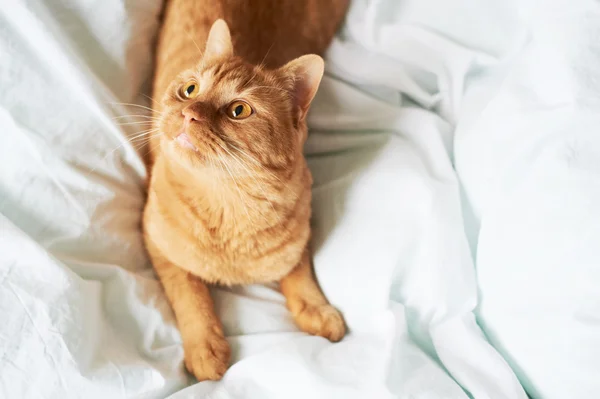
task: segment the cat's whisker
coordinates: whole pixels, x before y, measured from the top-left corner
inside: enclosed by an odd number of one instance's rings
[[[152,143],[152,139],[157,138],[163,135],[163,133],[159,131],[150,131],[139,135],[138,136],[131,139],[129,139],[129,141],[132,145],[134,148],[138,149],[142,148],[145,144],[150,144]]]
[[[274,172],[270,171],[263,166],[262,163],[250,155],[245,152],[244,150],[232,143],[228,144],[235,149],[239,155],[240,155],[244,156],[247,160],[251,162],[255,165],[260,168],[262,172],[268,175],[278,181],[279,183],[284,184],[284,183]]]
[[[253,75],[246,83],[246,85],[250,85],[250,84],[255,78],[261,69],[261,66],[257,66],[255,69],[255,73]]]
[[[100,160],[94,168],[87,172],[89,176],[90,175],[95,172],[102,163],[115,152],[121,148],[124,147],[125,143],[123,143],[113,149]],[[162,134],[159,131],[158,135]],[[136,149],[133,145],[134,150]]]
[[[155,131],[159,131],[161,129],[151,127],[144,130],[141,130],[135,133],[134,136],[137,135],[145,134],[146,133]]]
[[[138,141],[142,139],[150,140],[151,137],[155,137],[155,135],[160,136],[162,133],[157,129],[148,129],[148,130],[141,132],[129,137],[126,137],[126,140],[131,143]]]
[[[136,107],[147,110],[154,113],[155,112],[160,115],[163,112],[159,112],[149,107],[143,106],[143,105],[128,103],[110,102],[108,103],[114,105],[127,106]]]
[[[160,106],[160,103],[151,97],[145,94],[141,94],[145,97],[157,105]]]
[[[203,56],[203,53],[201,49],[193,37],[190,33],[189,31],[185,30],[185,31],[187,35],[192,41],[194,45],[195,45],[199,52],[201,57]]]
[[[240,230],[238,226],[237,218],[235,216],[232,218],[235,230],[235,231],[240,232]],[[221,156],[219,155],[220,162],[218,162],[219,168],[222,173],[225,174],[225,171],[223,167],[223,161]],[[241,192],[238,192],[238,193],[240,197],[240,202],[243,206],[243,202],[241,196]],[[222,191],[221,192],[221,200],[223,203],[223,197],[224,195]],[[222,181],[220,177],[219,178],[219,182],[222,186]],[[246,214],[248,214],[247,209],[246,210]]]
[[[146,137],[138,138],[140,139],[135,140],[135,144],[138,145],[142,145],[146,143],[149,143],[151,139],[160,137],[163,134],[161,133],[155,133]]]
[[[145,134],[144,134],[128,140],[129,142],[132,146],[142,144],[149,142],[150,142],[151,139],[158,137],[160,137],[162,133],[158,132],[150,132]]]
[[[272,202],[267,195],[261,184],[259,182],[254,175],[242,161],[232,153],[224,146],[220,147],[229,154],[232,158],[235,161],[241,166],[254,181],[256,185],[262,193],[265,199],[268,203],[272,209],[274,216],[275,214],[280,222],[280,217],[276,211],[274,206]]]
[[[132,135],[127,137],[130,140],[134,138],[146,135],[150,133],[158,132],[160,130],[156,128],[150,128],[145,130],[139,131]]]
[[[153,151],[152,144],[152,142],[148,142],[148,147],[149,147],[148,151],[144,154],[142,155],[142,159],[146,159],[149,154]]]
[[[269,221],[266,214],[261,210],[257,207],[251,207],[253,211],[257,213],[268,223]],[[232,170],[233,169],[229,163],[225,160],[224,159],[225,164],[229,166],[228,170]],[[233,172],[231,172],[230,175],[234,181],[235,183],[235,177]],[[245,207],[248,208],[248,203],[244,203]],[[270,204],[270,201],[266,198],[265,194],[265,198]],[[258,186],[258,183],[255,179],[255,181]],[[278,222],[279,220],[279,215],[278,217]]]
[[[209,159],[214,170],[217,170],[217,164],[219,164],[218,168],[221,172],[216,174],[216,178],[212,180],[213,186],[213,192],[218,193],[221,203],[225,203],[225,197],[224,199],[225,194],[223,190],[219,190],[218,188],[223,186],[222,176],[225,172],[222,166],[218,163],[213,156],[210,156]],[[234,217],[233,220],[235,231],[240,232],[238,225],[237,218]]]
[[[259,63],[259,67],[264,67],[264,64],[267,58],[275,43],[275,39],[270,46],[262,60],[260,64]]]
[[[116,123],[116,125],[120,126],[143,125],[141,126],[147,125],[151,125],[155,122],[153,121],[137,121],[135,122],[130,122]]]
[[[201,70],[205,69],[204,68],[204,64],[205,60],[204,58],[204,54],[202,50],[193,37],[190,33],[189,31],[185,30],[185,31],[189,38],[190,38],[197,49],[199,53],[202,60],[202,65]]]
[[[131,114],[127,115],[121,115],[113,117],[112,119],[135,118],[155,119],[159,119],[157,118],[149,115],[141,114]]]
[[[238,183],[230,169],[226,160],[219,154],[218,154],[223,166],[226,168],[228,173],[232,179],[235,185],[239,195],[240,201],[240,202],[244,207],[245,212],[248,218],[248,220],[252,220],[251,219],[246,202],[243,199],[243,195],[240,187]]]
[[[146,145],[151,143],[150,138],[146,140],[142,140],[138,142],[136,142],[136,144],[131,146],[136,150],[136,152],[143,148]]]
[[[131,142],[137,141],[141,139],[148,139],[148,140],[156,134],[160,135],[161,133],[157,130],[151,130],[146,132],[140,133],[134,136],[127,138],[128,141]]]
[[[245,156],[252,162],[257,165],[262,166],[259,161],[255,159],[244,151],[244,150],[233,143],[229,142],[228,145],[229,145],[237,151],[240,155],[244,155]]]
[[[253,81],[260,71],[264,68],[264,64],[266,59],[269,54],[275,43],[275,41],[273,41],[273,42],[267,51],[260,64],[255,68],[255,72],[251,78],[250,78],[246,84],[247,85],[248,85]]]
[[[157,134],[150,135],[148,136],[140,137],[134,140],[130,140],[131,145],[136,144],[150,142],[151,138],[159,137],[161,135],[157,133]]]
[[[208,154],[207,154],[206,158],[207,158],[210,165],[211,169],[216,170],[217,168],[215,164],[215,162],[212,156]],[[217,184],[217,178],[219,181],[219,186],[221,182],[221,178],[219,174],[217,173],[216,179],[211,179],[212,184],[212,188],[213,192],[216,192],[215,187],[216,189],[215,185]]]
[[[128,124],[130,125],[141,124],[159,123],[159,121],[155,120],[145,119],[147,120],[140,120],[134,121],[136,120],[131,120],[115,121],[116,126],[120,126]]]

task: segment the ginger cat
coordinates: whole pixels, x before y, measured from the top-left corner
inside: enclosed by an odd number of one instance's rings
[[[304,331],[338,342],[346,334],[343,318],[322,294],[313,274],[309,249],[312,179],[302,151],[307,134],[306,116],[323,74],[324,64],[319,55],[328,46],[346,11],[348,0],[169,0],[158,45],[154,97],[159,105],[154,114],[154,127],[159,134],[151,142],[152,165],[148,199],[143,218],[145,242],[153,264],[174,311],[183,341],[186,368],[200,380],[221,378],[229,365],[230,351],[206,284],[228,285],[278,282],[296,323]]]

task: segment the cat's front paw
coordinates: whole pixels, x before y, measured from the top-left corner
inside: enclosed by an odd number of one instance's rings
[[[292,312],[294,318],[297,325],[304,331],[310,334],[324,337],[333,342],[339,341],[344,337],[346,330],[345,324],[342,316],[340,312],[332,306],[328,304],[320,305],[311,305],[305,302],[296,308],[296,312]]]
[[[207,331],[196,338],[193,342],[189,342],[184,346],[185,364],[188,371],[196,377],[198,381],[211,380],[220,380],[225,373],[229,365],[230,357],[230,347],[219,327],[215,327],[212,331]]]

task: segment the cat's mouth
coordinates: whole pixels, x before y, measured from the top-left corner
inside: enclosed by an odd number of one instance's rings
[[[190,137],[187,133],[183,132],[176,136],[175,139],[176,143],[180,146],[186,149],[188,149],[197,152],[199,151],[197,147],[192,142]]]

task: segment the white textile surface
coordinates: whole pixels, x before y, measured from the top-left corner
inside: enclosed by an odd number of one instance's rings
[[[518,147],[521,158],[511,155],[534,124],[538,134],[527,143],[546,135],[554,140],[574,115],[572,98],[564,98],[540,83],[552,75],[537,62],[535,70],[527,69],[522,53],[532,33],[522,15],[539,15],[508,0],[353,0],[346,24],[328,51],[327,74],[310,113],[311,134],[305,150],[314,174],[314,228],[315,270],[325,294],[344,314],[351,333],[337,345],[297,331],[280,295],[272,286],[214,288],[215,302],[233,351],[234,363],[221,382],[196,383],[183,371],[183,354],[173,316],[143,250],[140,229],[145,173],[135,140],[127,142],[140,128],[122,115],[145,113],[145,109],[123,103],[151,106],[147,94],[160,0],[0,0],[0,397],[5,398],[123,398],[302,399],[306,398],[523,399],[527,397],[509,363],[492,347],[476,322],[476,314],[531,393],[550,398],[554,389],[569,390],[538,356],[553,348],[550,341],[527,340],[529,313],[517,314],[531,273],[520,277],[518,292],[511,292],[514,275],[501,273],[528,266],[540,274],[549,259],[558,265],[575,236],[559,241],[558,232],[549,242],[553,250],[538,257],[544,240],[530,236],[543,230],[571,228],[590,241],[599,224],[582,230],[583,211],[550,224],[540,223],[554,207],[590,206],[593,196],[561,194],[561,200],[542,206],[542,195],[550,195],[565,182],[550,179],[551,172],[566,178],[560,167],[543,175],[526,174],[549,191],[536,191],[533,200],[520,170],[533,168],[527,159],[538,147]],[[590,135],[593,118],[587,107],[576,143],[580,156],[567,158],[580,171],[572,187],[592,180],[586,169],[599,166],[588,150],[598,140]],[[563,88],[587,88],[571,85],[576,77],[589,76],[588,89],[598,82],[590,69],[564,71]],[[592,305],[582,310],[581,317],[593,320],[596,276],[579,298],[592,298]],[[570,35],[559,36],[565,52],[568,40],[579,40],[575,15],[570,15]],[[513,130],[510,117],[530,111],[538,116]],[[568,381],[589,390],[595,380],[579,374]],[[541,119],[563,106],[566,112],[544,126]],[[540,49],[554,69],[560,56]],[[535,76],[539,81],[535,95],[524,89]],[[519,74],[511,75],[514,60],[523,62]],[[551,96],[541,113],[537,101],[545,95]],[[538,34],[557,32],[541,22]],[[482,293],[478,289],[474,258],[478,263]],[[528,201],[535,203],[537,214],[528,212]],[[573,279],[562,272],[553,281]],[[510,169],[498,162],[517,162]],[[546,128],[559,128],[553,137]]]
[[[473,79],[466,94],[455,136],[456,164],[472,214],[472,246],[477,249],[477,267],[481,297],[478,313],[480,322],[489,338],[511,364],[531,397],[554,399],[599,397],[600,387],[600,43],[600,2],[584,0],[553,0],[542,2],[523,2],[519,9],[522,29],[515,29],[515,47],[494,67]]]

